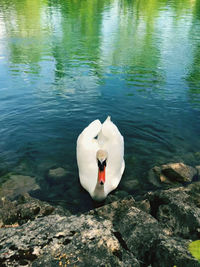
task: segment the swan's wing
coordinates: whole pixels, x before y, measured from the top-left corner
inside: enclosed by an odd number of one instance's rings
[[[119,183],[125,167],[124,158],[124,139],[117,127],[110,119],[110,117],[108,117],[103,124],[102,127],[101,131],[98,136],[98,142],[102,144],[102,148],[106,150],[107,150],[108,154],[107,165],[107,170],[108,182],[110,182],[109,188],[116,188]],[[109,179],[110,176],[110,181]]]
[[[121,171],[121,175],[122,177],[125,167],[125,162],[124,159],[122,164]]]
[[[86,141],[88,140],[89,142],[97,136],[100,131],[102,127],[102,125],[100,121],[99,120],[95,120],[89,124],[81,133],[78,138],[77,141],[78,142],[83,139]]]
[[[79,136],[77,140],[77,165],[78,163],[80,181],[82,185],[89,193],[93,191],[96,185],[97,180],[98,170],[96,159],[96,153],[99,148],[98,142],[95,138],[101,130],[102,126],[101,122],[99,120],[95,120],[86,127]]]
[[[111,120],[110,116],[109,115],[102,125],[102,128],[98,136],[98,141],[101,142],[105,142],[109,140],[112,141],[113,139],[118,142],[121,142],[123,138],[119,131],[117,127]]]

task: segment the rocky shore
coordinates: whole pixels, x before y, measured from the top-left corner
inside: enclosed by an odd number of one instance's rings
[[[13,200],[9,200],[1,195],[0,210],[0,266],[82,266],[124,266],[181,267],[200,266],[200,262],[190,253],[188,247],[191,242],[200,239],[200,192],[199,169],[177,163],[153,168],[149,173],[148,180],[154,184],[157,189],[147,193],[137,202],[131,194],[113,202],[112,194],[108,203],[82,214],[74,215],[60,207],[54,207],[49,204],[33,198],[28,194],[21,194]],[[167,187],[159,188],[163,182]]]

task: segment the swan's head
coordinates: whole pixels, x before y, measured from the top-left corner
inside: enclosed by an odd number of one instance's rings
[[[98,167],[98,182],[100,185],[104,185],[105,181],[105,173],[107,161],[108,154],[107,151],[103,150],[98,150],[96,155]]]

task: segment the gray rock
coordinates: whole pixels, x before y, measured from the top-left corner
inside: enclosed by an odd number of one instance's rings
[[[190,182],[194,179],[193,178],[197,173],[197,171],[193,167],[186,165],[183,163],[171,163],[163,165],[162,165],[161,169],[161,173],[169,180],[173,182]]]
[[[199,201],[200,193],[200,183],[193,183],[190,187],[186,188],[182,187],[178,188],[172,188],[168,190],[159,191],[154,193],[149,193],[148,197],[150,201],[151,207],[151,212],[153,216],[157,219],[164,228],[166,228],[174,234],[182,237],[187,239],[191,238],[198,239],[199,237],[200,217],[200,199]],[[194,189],[195,187],[197,191],[195,196]]]
[[[143,211],[150,214],[151,210],[151,206],[149,200],[145,199],[140,201],[135,202],[134,206]]]
[[[200,151],[198,151],[194,153],[195,158],[199,161],[200,159]]]
[[[3,198],[0,202],[0,227],[10,227],[23,224],[38,217],[41,217],[56,213],[69,216],[70,215],[69,211],[65,211],[62,209],[58,207],[56,208],[50,205],[49,204],[33,198],[28,194],[27,193],[19,196],[17,200],[11,202],[11,201],[5,198]]]
[[[120,190],[118,190],[114,193],[112,193],[108,195],[105,201],[105,204],[109,204],[113,202],[124,198],[128,196],[128,193],[126,191]]]
[[[161,187],[163,183],[172,186],[178,186],[182,184],[187,182],[191,182],[193,179],[197,174],[197,170],[194,168],[183,163],[171,163],[167,164],[164,164],[160,166],[156,166],[151,169],[148,174],[148,181],[157,187]]]
[[[35,176],[35,166],[34,162],[29,159],[25,158],[22,158],[18,163],[12,170],[14,173],[17,173],[22,175]]]
[[[157,166],[153,167],[153,168],[149,170],[148,175],[148,181],[152,184],[157,187],[162,187],[161,181],[160,178],[161,172],[161,168]]]
[[[0,187],[0,198],[5,197],[5,196],[8,198],[14,198],[19,195],[25,193],[39,189],[39,187],[35,180],[35,177],[33,177],[25,175],[16,174],[12,173],[8,173],[7,175],[6,173],[6,180]]]
[[[77,266],[128,266],[131,262],[136,264],[134,266],[139,266],[138,262],[132,254],[123,250],[118,240],[113,233],[114,229],[111,222],[108,220],[97,218],[91,215],[73,216],[67,218],[56,215],[44,217],[17,228],[3,229],[0,230],[0,240],[4,239],[4,245],[1,251],[0,258],[0,262],[6,266],[18,266],[19,258],[26,261],[33,266],[55,266],[73,264]]]
[[[67,176],[69,172],[65,169],[61,167],[59,167],[57,168],[51,169],[48,171],[47,178],[49,182],[55,184],[59,183]]]
[[[133,253],[139,261],[145,263],[144,265],[146,266],[150,265],[155,266],[186,266],[200,266],[197,260],[194,259],[189,252],[188,249],[189,240],[185,240],[181,238],[176,237],[177,232],[166,229],[166,225],[163,225],[160,221],[144,212],[134,207],[131,207],[127,210],[126,210],[120,214],[121,219],[119,221],[119,217],[115,217],[114,222],[115,228],[118,230],[120,238],[123,242],[124,246]],[[200,225],[200,221],[196,219],[191,230],[196,231]],[[179,221],[179,225],[181,228],[182,217],[175,217]],[[179,214],[184,216],[185,212],[181,209]],[[194,214],[195,212],[195,208],[191,202],[193,209]],[[157,202],[157,199],[153,199],[155,200],[154,206]],[[190,217],[191,221],[196,218]],[[164,193],[164,191],[160,193]],[[181,198],[179,201],[181,202]],[[190,212],[188,209],[188,213]]]
[[[68,217],[55,214],[48,215],[44,217],[38,217],[20,226],[0,229],[0,266],[16,266],[25,265],[37,267],[42,266],[123,266],[150,266],[154,267],[183,266],[200,266],[198,261],[188,252],[188,243],[198,238],[200,226],[200,213],[199,202],[195,201],[200,198],[200,182],[185,188],[182,187],[173,189],[151,192],[145,196],[143,201],[137,202],[130,196],[107,205],[98,208],[79,216],[75,215]]]
[[[135,205],[135,201],[132,196],[129,196],[125,198],[124,199],[119,201],[115,201],[107,205],[105,205],[99,208],[90,211],[89,214],[93,215],[97,215],[98,217],[102,217],[109,220],[113,221],[114,219],[114,217],[116,217],[119,215],[120,211],[128,210],[131,207]]]
[[[153,262],[154,262],[152,266],[155,267],[181,266],[182,267],[199,267],[200,263],[192,257],[188,250],[188,246],[189,242],[188,240],[184,240],[176,237],[175,238],[171,238],[161,237],[156,247],[155,253],[153,256]]]
[[[198,179],[200,179],[200,165],[199,165],[195,167],[197,171]]]
[[[121,188],[122,186],[122,189],[128,192],[135,190],[137,190],[139,186],[139,181],[134,179],[130,180],[122,181]]]

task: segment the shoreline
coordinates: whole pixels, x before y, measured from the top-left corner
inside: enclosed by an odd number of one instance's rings
[[[0,214],[1,223],[0,236],[0,260],[1,266],[86,266],[160,266],[200,266],[200,262],[190,254],[188,247],[191,242],[200,239],[200,181],[192,182],[193,176],[197,175],[199,180],[199,169],[193,170],[191,166],[179,165],[182,169],[178,176],[179,186],[176,181],[167,184],[168,188],[158,188],[154,191],[149,191],[144,195],[142,200],[135,200],[133,195],[119,196],[119,199],[115,199],[115,194],[109,196],[107,201],[104,205],[78,215],[73,215],[68,211],[58,206],[53,206],[46,202],[41,201],[32,197],[27,193],[21,195],[13,201],[1,197]],[[163,175],[163,171],[167,166],[161,166],[150,170],[152,180],[152,171],[157,175],[153,178],[157,179],[159,175]],[[184,176],[183,183],[190,174],[191,181],[184,186],[180,185],[180,173]],[[171,170],[171,174],[175,180],[174,174]]]

